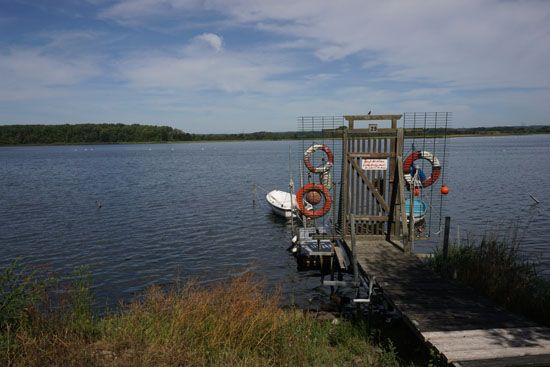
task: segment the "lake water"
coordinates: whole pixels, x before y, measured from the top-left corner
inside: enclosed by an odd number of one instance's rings
[[[270,189],[288,187],[289,145],[294,147],[294,163],[302,153],[297,148],[301,142],[257,142],[195,143],[189,144],[20,147],[0,147],[0,265],[4,266],[20,255],[26,264],[41,265],[61,274],[67,274],[76,266],[87,265],[93,275],[94,289],[99,299],[109,302],[130,297],[152,284],[170,284],[176,280],[194,277],[214,281],[248,270],[261,274],[269,285],[281,285],[286,300],[303,304],[329,293],[319,285],[319,279],[306,273],[297,273],[294,259],[287,252],[291,230],[287,223],[273,216],[264,202],[264,193],[258,188],[256,205],[253,205],[253,184]],[[451,192],[445,200],[445,214],[450,215],[455,227],[459,224],[463,239],[469,231],[478,234],[490,229],[507,228],[518,222],[524,236],[522,248],[528,256],[538,261],[544,274],[550,274],[550,209],[550,167],[546,160],[550,155],[550,135],[539,136],[456,138],[448,141],[449,158],[446,173]],[[417,249],[427,251],[432,244],[418,242]],[[542,202],[534,207],[529,193]]]

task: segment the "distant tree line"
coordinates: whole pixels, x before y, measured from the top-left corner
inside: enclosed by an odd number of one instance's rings
[[[463,128],[457,128],[449,129],[450,134],[463,135],[479,134],[486,135],[513,134],[541,134],[550,133],[550,125],[531,125],[527,126],[509,126],[487,127]]]
[[[134,142],[163,142],[191,140],[191,134],[185,133],[183,131],[166,126],[156,126],[132,124],[133,125],[117,124],[67,124],[63,125],[8,125],[0,126],[0,144],[8,145],[27,144],[65,144],[88,143],[111,143]]]
[[[150,142],[206,141],[245,140],[284,140],[320,137],[327,134],[323,132],[262,132],[231,134],[192,134],[167,126],[158,126],[134,124],[130,125],[120,124],[66,124],[62,125],[0,125],[0,145],[45,144],[76,144]]]
[[[423,135],[440,137],[446,134],[448,136],[473,135],[513,135],[536,134],[545,134],[550,133],[550,125],[531,125],[529,126],[508,126],[486,127],[464,128],[450,128],[446,129],[442,128],[429,128],[425,129],[419,128],[415,129],[409,128],[405,128],[405,136],[408,137]]]
[[[167,126],[111,124],[66,124],[64,125],[0,125],[0,145],[41,144],[81,144],[106,143],[157,142],[200,141],[253,140],[279,140],[333,138],[339,138],[343,129],[339,128],[334,130],[314,131],[262,132],[230,134],[192,134]],[[550,125],[533,125],[529,126],[512,126],[490,127],[435,129],[405,129],[405,137],[420,136],[485,135],[523,134],[535,134],[550,133]]]

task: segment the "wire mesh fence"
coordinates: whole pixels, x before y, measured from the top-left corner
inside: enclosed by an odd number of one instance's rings
[[[417,198],[426,204],[427,210],[424,219],[415,232],[417,239],[428,239],[441,233],[444,222],[445,197],[440,188],[446,184],[445,171],[448,170],[449,152],[447,141],[447,133],[452,124],[452,114],[448,112],[406,112],[398,122],[398,127],[403,127],[405,139],[403,155],[404,159],[416,151],[429,152],[438,159],[441,166],[440,178],[431,185],[421,189]],[[297,189],[309,183],[323,183],[322,175],[310,171],[303,163],[304,154],[309,147],[317,145],[324,145],[331,151],[333,158],[333,163],[330,171],[331,175],[331,183],[330,192],[332,203],[330,212],[323,216],[315,219],[315,225],[319,225],[331,227],[333,231],[337,233],[338,211],[341,202],[342,166],[343,143],[342,138],[346,123],[344,116],[302,116],[297,119],[298,131],[300,138],[295,144],[294,148],[297,153],[292,155],[300,161],[300,182],[296,184]],[[413,165],[424,175],[429,177],[432,173],[432,164],[424,159],[419,159]],[[323,166],[327,163],[328,155],[316,151],[310,158],[311,164],[315,167]]]
[[[328,174],[330,183],[329,187],[330,199],[332,202],[330,210],[326,215],[313,219],[315,226],[322,226],[336,233],[337,213],[340,201],[339,194],[341,182],[342,140],[342,132],[345,125],[345,120],[343,116],[302,116],[297,119],[298,129],[301,139],[296,142],[296,150],[301,152],[300,159],[300,179],[299,188],[309,183],[323,183],[323,179],[322,175],[311,171],[305,166],[303,158],[306,151],[310,147],[318,145],[325,146],[329,150],[332,155],[332,166]],[[318,150],[310,156],[310,162],[313,167],[321,167],[325,166],[328,160],[328,155]]]
[[[443,194],[441,188],[446,185],[446,180],[445,171],[449,169],[448,165],[449,159],[449,151],[447,141],[447,135],[448,129],[452,127],[452,114],[449,112],[405,112],[402,118],[402,126],[404,130],[405,141],[404,148],[404,159],[416,151],[429,152],[438,160],[441,167],[441,175],[432,185],[420,189],[419,197],[428,207],[424,220],[424,224],[419,226],[417,234],[418,238],[430,238],[441,233],[444,224],[445,194]],[[416,168],[426,176],[429,177],[432,173],[432,163],[424,159],[420,159],[415,162]]]

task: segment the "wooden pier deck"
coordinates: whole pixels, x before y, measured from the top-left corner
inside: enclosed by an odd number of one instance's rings
[[[449,362],[457,366],[550,366],[550,328],[542,327],[499,308],[470,288],[441,278],[425,266],[421,260],[414,255],[405,254],[395,246],[383,239],[377,240],[357,235],[356,248],[360,270],[370,278],[374,277],[391,303],[401,312],[404,319],[419,336],[445,356]],[[351,244],[350,239],[346,238],[346,243]]]

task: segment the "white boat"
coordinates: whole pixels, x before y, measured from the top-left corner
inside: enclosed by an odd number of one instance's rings
[[[274,190],[266,194],[266,199],[272,210],[275,214],[281,217],[290,219],[294,213],[296,217],[297,207],[296,195],[284,191],[278,190]],[[310,208],[312,206],[306,203],[306,207]]]

